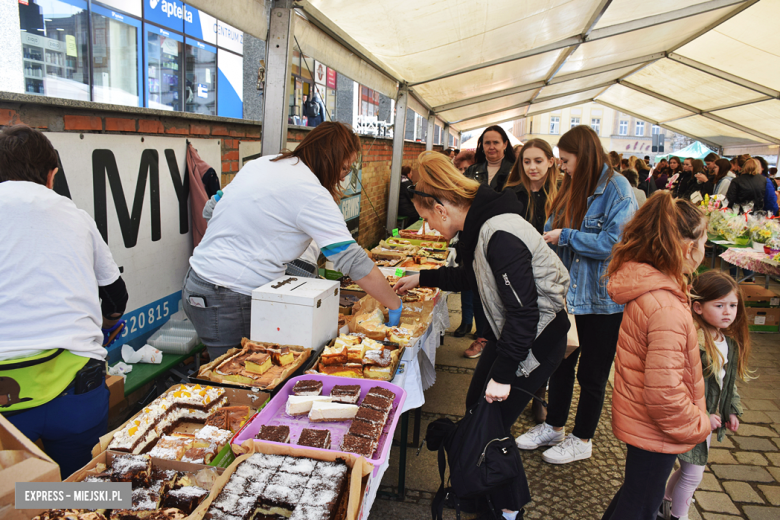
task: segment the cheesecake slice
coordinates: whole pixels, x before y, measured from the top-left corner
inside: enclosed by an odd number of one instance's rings
[[[264,353],[256,353],[249,356],[245,359],[244,366],[247,371],[251,373],[261,375],[268,371],[272,366],[271,356]]]
[[[350,404],[337,403],[326,401],[315,401],[312,405],[309,415],[309,421],[314,422],[339,421],[345,421],[352,420],[355,416],[358,410],[358,406]]]
[[[289,396],[287,401],[285,410],[286,414],[292,416],[303,415],[308,414],[315,402],[323,401],[328,402],[332,401],[332,397],[328,396]]]

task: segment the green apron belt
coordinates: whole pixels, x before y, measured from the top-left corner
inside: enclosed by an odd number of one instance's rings
[[[59,396],[73,381],[79,371],[89,362],[90,358],[76,355],[64,349],[50,349],[29,357],[0,361],[0,413],[22,410],[39,406],[48,402]]]

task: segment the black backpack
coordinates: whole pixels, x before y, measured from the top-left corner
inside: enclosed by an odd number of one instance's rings
[[[319,117],[320,113],[320,106],[316,101],[308,100],[305,105],[305,110],[306,114],[305,115],[310,118],[314,118]]]
[[[442,520],[444,504],[456,508],[456,515],[460,520],[460,511],[475,513],[487,502],[488,510],[495,511],[490,501],[490,493],[508,485],[528,487],[519,450],[512,435],[506,436],[499,405],[488,403],[483,397],[479,403],[467,411],[465,416],[457,424],[447,419],[438,419],[429,424],[424,442],[432,452],[438,450],[438,461],[441,483],[432,503],[432,520]],[[445,486],[445,471],[448,458],[450,469],[449,487]]]

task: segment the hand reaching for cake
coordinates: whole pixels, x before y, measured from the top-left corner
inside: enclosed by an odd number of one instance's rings
[[[419,281],[420,277],[418,273],[417,275],[404,276],[394,285],[394,289],[397,294],[404,295],[406,292],[419,286]]]

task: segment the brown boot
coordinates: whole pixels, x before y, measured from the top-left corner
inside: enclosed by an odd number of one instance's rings
[[[538,424],[544,423],[546,419],[547,413],[547,408],[542,405],[538,400],[534,399],[532,401],[532,412],[535,422]],[[543,400],[545,399],[547,386],[545,382],[535,393],[536,396]]]
[[[474,341],[468,349],[464,352],[464,356],[471,359],[477,358],[481,356],[482,351],[486,345],[487,339],[483,338],[479,338]]]

